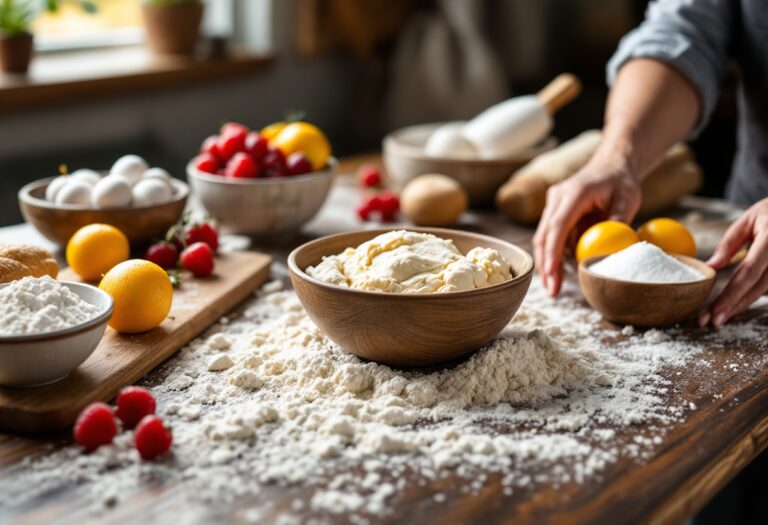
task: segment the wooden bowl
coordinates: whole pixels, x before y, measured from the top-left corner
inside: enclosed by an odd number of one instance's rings
[[[124,233],[132,244],[143,244],[157,237],[164,237],[168,229],[178,221],[184,212],[190,188],[183,182],[173,178],[174,192],[172,199],[166,202],[154,205],[137,207],[105,209],[53,203],[45,200],[45,190],[53,178],[47,178],[25,185],[18,193],[20,207],[25,220],[30,223],[48,239],[64,247],[73,234],[83,226],[94,223],[101,223],[113,225]]]
[[[427,366],[452,360],[472,352],[495,337],[508,323],[523,301],[532,278],[534,265],[532,257],[523,249],[496,238],[462,231],[432,228],[411,228],[410,231],[422,232],[453,240],[459,250],[464,253],[477,246],[494,248],[510,261],[515,277],[507,282],[469,291],[427,294],[401,294],[365,291],[340,287],[317,280],[304,273],[306,268],[317,264],[325,256],[339,253],[348,247],[354,247],[392,229],[383,229],[349,232],[325,237],[303,244],[289,255],[288,264],[293,285],[309,316],[332,340],[346,350],[362,358],[398,367],[414,367]]]
[[[440,158],[430,156],[425,153],[424,147],[432,132],[446,123],[436,123],[406,127],[391,133],[385,137],[383,142],[384,162],[388,175],[398,188],[402,188],[407,182],[419,175],[431,173],[443,174],[458,181],[467,191],[472,206],[480,206],[493,204],[497,189],[508,180],[511,174],[538,155],[553,148],[557,141],[553,138],[548,139],[540,145],[525,151],[513,158],[493,160],[474,159]]]
[[[684,283],[659,283],[626,281],[610,278],[592,272],[587,268],[604,257],[595,257],[584,260],[578,265],[578,278],[582,292],[588,303],[610,321],[620,324],[627,324],[642,327],[660,327],[674,325],[695,315],[702,309],[710,294],[715,282],[716,272],[700,260],[688,256],[672,255],[679,261],[692,267],[704,275],[702,280]]]
[[[164,236],[168,229],[178,221],[184,212],[190,188],[183,182],[173,178],[174,192],[172,199],[163,203],[147,206],[123,208],[102,209],[72,205],[51,203],[44,198],[46,188],[53,178],[47,178],[26,185],[19,192],[19,202],[24,219],[29,222],[48,239],[62,246],[66,245],[71,236],[81,227],[94,223],[101,223],[113,225],[124,233],[132,244],[143,244],[155,238]]]
[[[234,179],[205,173],[197,169],[190,163],[187,167],[188,179],[196,197],[199,198],[206,210],[216,218],[223,231],[257,236],[266,236],[295,233],[306,223],[314,217],[323,205],[332,186],[338,163],[333,157],[326,168],[309,174],[282,178],[262,179]]]

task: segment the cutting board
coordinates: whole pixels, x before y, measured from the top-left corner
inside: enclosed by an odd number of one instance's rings
[[[0,387],[0,429],[27,432],[51,432],[71,426],[81,410],[91,402],[112,400],[121,388],[134,383],[164,361],[247,297],[269,277],[271,257],[251,252],[232,252],[217,256],[214,275],[200,280],[182,272],[182,285],[174,290],[173,304],[168,317],[159,327],[145,333],[133,335],[122,335],[109,328],[94,352],[83,364],[62,381],[46,386],[30,388],[12,388]],[[59,280],[80,281],[70,270],[65,268],[59,275]]]

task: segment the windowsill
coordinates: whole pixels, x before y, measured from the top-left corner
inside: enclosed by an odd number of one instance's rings
[[[33,60],[29,73],[25,75],[0,74],[0,112],[15,111],[44,106],[63,105],[96,97],[117,95],[142,91],[188,86],[193,84],[251,73],[270,63],[272,59],[271,55],[260,55],[239,51],[230,51],[229,56],[219,59],[199,59],[171,56],[157,56],[144,46],[129,46],[36,55]]]

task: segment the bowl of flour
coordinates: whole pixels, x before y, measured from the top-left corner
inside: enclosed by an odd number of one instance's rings
[[[587,302],[607,319],[613,322],[644,327],[659,327],[677,324],[697,314],[705,304],[714,286],[716,274],[713,269],[697,259],[685,256],[668,254],[651,243],[639,242],[609,256],[594,257],[581,261],[578,268],[578,277],[582,292]]]
[[[9,283],[0,285],[0,304],[4,305],[0,311],[0,385],[18,387],[40,386],[63,379],[87,359],[95,349],[104,333],[113,310],[113,302],[109,294],[91,285],[69,282],[61,282],[47,276],[39,278],[28,277]]]

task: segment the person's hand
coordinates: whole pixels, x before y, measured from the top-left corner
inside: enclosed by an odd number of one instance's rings
[[[721,326],[735,315],[745,310],[763,294],[768,291],[768,197],[753,205],[735,222],[730,227],[718,245],[715,252],[706,263],[717,270],[725,267],[746,243],[750,243],[747,255],[734,272],[726,287],[710,308],[699,316],[699,325],[704,326],[710,322],[716,328]]]
[[[638,177],[627,167],[626,163],[612,159],[602,159],[596,156],[574,176],[549,188],[546,198],[546,206],[533,239],[535,258],[539,274],[550,295],[555,296],[559,292],[563,277],[562,259],[564,251],[570,235],[583,218],[594,215],[602,218],[628,222],[632,220],[639,209],[641,198],[641,191]]]

